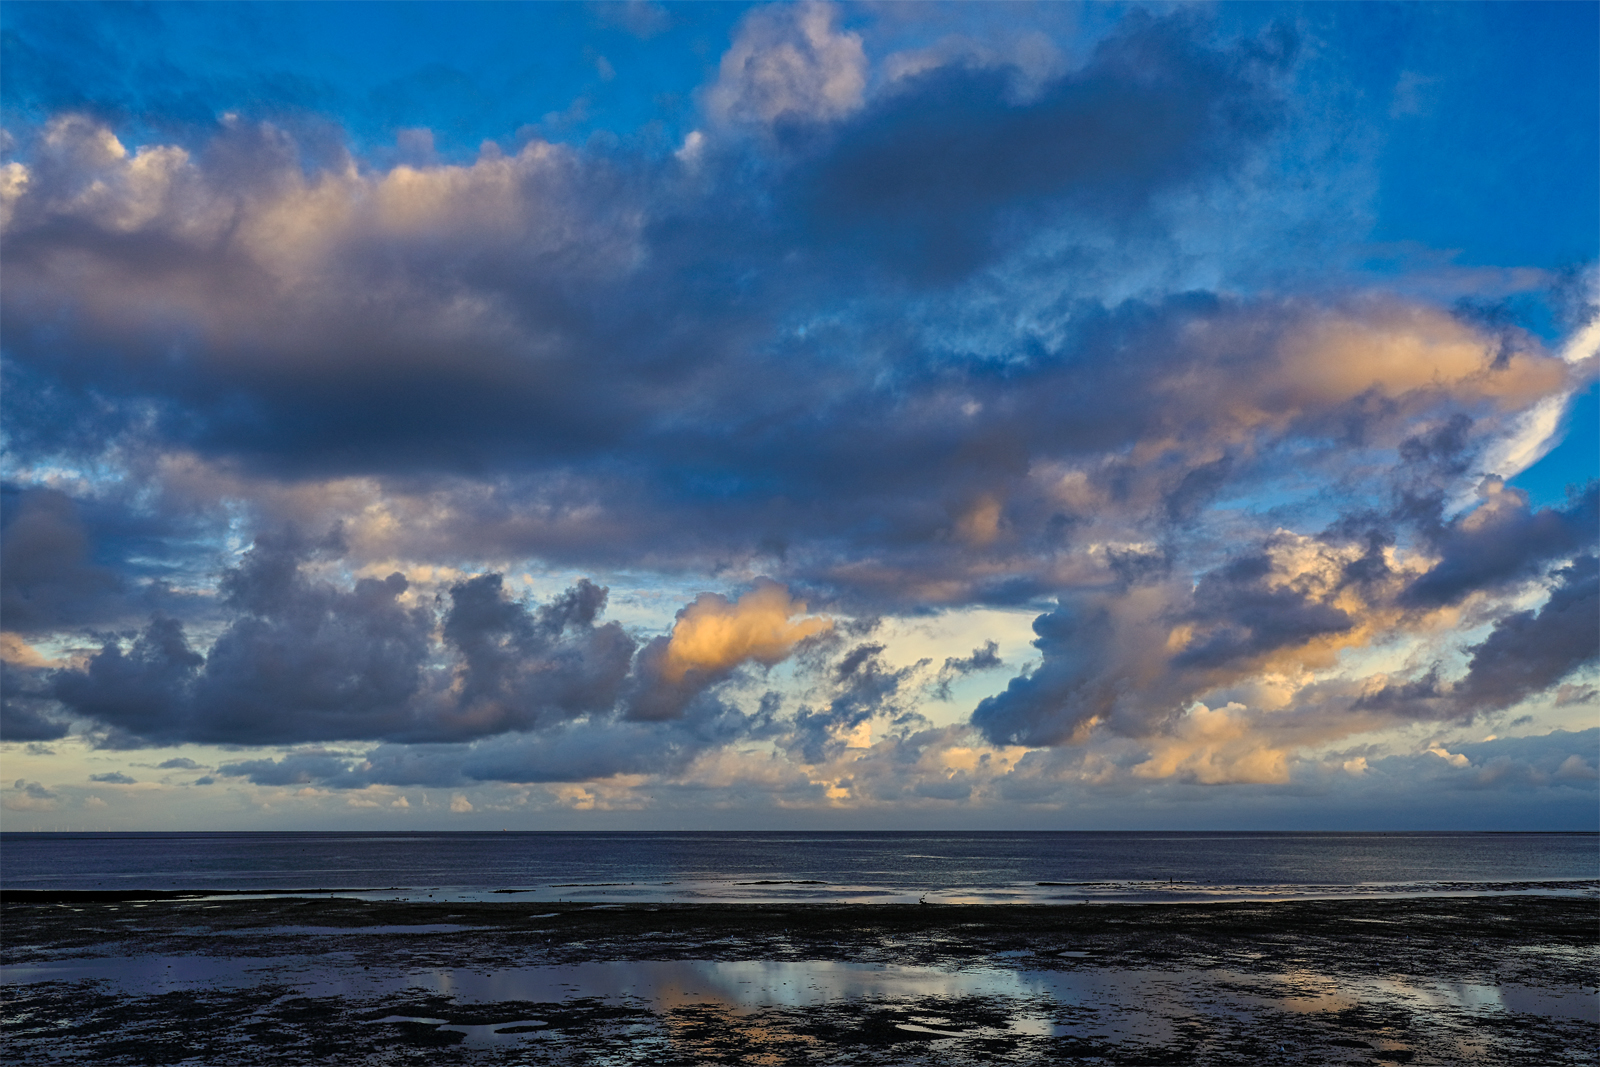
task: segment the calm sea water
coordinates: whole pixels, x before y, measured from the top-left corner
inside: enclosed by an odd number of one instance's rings
[[[1024,902],[1254,899],[1389,894],[1521,892],[1595,893],[1600,887],[1600,834],[1118,832],[602,833],[418,833],[0,833],[0,889],[342,890],[372,897],[511,900],[708,901]]]

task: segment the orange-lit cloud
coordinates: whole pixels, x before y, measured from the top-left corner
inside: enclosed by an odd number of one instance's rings
[[[799,641],[832,628],[832,620],[817,616],[794,619],[807,611],[805,601],[791,599],[785,586],[762,578],[753,589],[734,603],[717,593],[703,593],[680,613],[670,638],[663,665],[663,675],[674,684],[682,680],[692,669],[712,673],[725,670],[745,661],[755,661],[770,666],[784,659]]]

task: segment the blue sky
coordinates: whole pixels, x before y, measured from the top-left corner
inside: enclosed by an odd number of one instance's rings
[[[0,9],[3,249],[3,817],[6,828],[594,826],[1593,827],[1600,756],[1596,541],[1600,7],[1593,4],[10,4]]]

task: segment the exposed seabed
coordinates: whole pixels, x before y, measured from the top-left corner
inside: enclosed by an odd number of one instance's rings
[[[3,905],[4,1014],[0,1019],[0,1059],[10,1063],[673,1064],[873,1064],[1015,1062],[1123,1064],[1592,1064],[1600,1061],[1600,903],[1593,895],[1448,897],[1211,904],[988,905],[433,903],[344,898],[97,899],[93,894],[7,895]]]

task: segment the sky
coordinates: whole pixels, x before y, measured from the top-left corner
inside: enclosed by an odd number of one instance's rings
[[[1215,4],[97,4],[7,2],[0,10],[0,655],[0,822],[7,830],[542,829],[1595,829],[1600,821],[1600,415],[1600,4]]]

